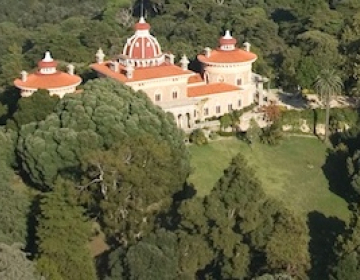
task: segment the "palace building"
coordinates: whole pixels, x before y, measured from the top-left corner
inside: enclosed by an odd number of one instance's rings
[[[69,93],[73,93],[76,91],[76,87],[82,83],[82,78],[74,74],[74,66],[70,64],[68,67],[68,73],[57,70],[58,63],[51,56],[50,52],[47,50],[43,59],[38,62],[38,69],[35,73],[29,74],[25,71],[21,71],[21,79],[17,79],[13,82],[15,86],[20,89],[22,97],[27,97],[32,95],[36,91],[40,89],[44,89],[48,90],[50,95],[56,95],[62,98],[65,94]]]
[[[227,30],[224,36],[219,39],[219,47],[214,50],[207,48],[197,57],[202,66],[201,74],[188,69],[189,61],[185,54],[181,59],[178,66],[176,65],[172,54],[162,52],[161,47],[156,38],[150,34],[150,26],[142,16],[136,25],[134,35],[128,38],[121,54],[109,60],[104,60],[105,55],[100,48],[96,54],[96,63],[92,64],[91,68],[98,73],[98,77],[110,77],[136,90],[140,90],[146,93],[151,100],[165,111],[173,114],[178,126],[186,130],[193,128],[196,121],[202,121],[207,118],[222,115],[236,109],[241,109],[252,104],[256,101],[261,105],[263,97],[263,86],[261,76],[252,72],[252,65],[257,59],[257,55],[251,52],[249,43],[244,43],[243,48],[236,47],[237,40]]]

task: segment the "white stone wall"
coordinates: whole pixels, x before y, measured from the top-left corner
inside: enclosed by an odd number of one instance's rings
[[[172,77],[160,79],[156,79],[149,81],[143,81],[127,83],[127,85],[132,87],[135,91],[140,90],[144,91],[147,95],[156,105],[160,105],[163,102],[167,102],[175,100],[180,100],[187,99],[187,84],[189,75],[183,76]],[[156,100],[156,95],[160,95],[160,100]],[[175,96],[174,92],[178,92]]]
[[[65,94],[72,93],[74,93],[76,90],[77,85],[75,86],[66,87],[53,89],[48,89],[50,96],[56,95],[60,97],[61,98],[63,98]],[[22,89],[21,92],[21,96],[24,97],[30,97],[34,92],[38,90],[39,89]]]
[[[206,118],[210,118],[214,116],[221,116],[234,110],[238,110],[248,106],[252,104],[254,95],[252,87],[245,90],[240,90],[216,94],[202,96],[202,99],[209,98],[203,106],[202,119],[203,120]],[[232,105],[230,110],[229,105]],[[220,110],[218,112],[217,106]],[[206,115],[206,109],[208,113]]]
[[[241,78],[241,85],[246,85],[251,83],[252,69],[252,62],[245,62],[247,63],[227,64],[204,64],[203,67],[204,75],[204,79],[209,83],[224,82],[232,85],[241,86],[237,84],[237,80]]]

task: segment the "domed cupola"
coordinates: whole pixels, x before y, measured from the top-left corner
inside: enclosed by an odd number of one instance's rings
[[[126,58],[126,64],[130,64],[136,67],[145,67],[159,65],[164,62],[164,56],[162,55],[161,48],[156,38],[151,35],[149,31],[150,30],[150,26],[142,16],[137,24],[135,24],[135,34],[127,40],[123,50],[123,54]]]
[[[228,51],[233,50],[235,50],[236,46],[236,44],[237,40],[231,36],[230,31],[228,30],[226,30],[225,35],[219,39],[220,50]]]
[[[53,74],[57,72],[57,68],[56,68],[58,63],[52,58],[50,53],[48,50],[45,54],[44,58],[38,62],[39,73],[44,74]]]

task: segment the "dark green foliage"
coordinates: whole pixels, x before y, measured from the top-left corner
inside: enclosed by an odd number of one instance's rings
[[[208,141],[202,129],[197,129],[192,132],[191,133],[189,139],[190,142],[197,145],[203,145],[208,143]]]
[[[0,243],[0,278],[3,280],[45,280],[36,274],[35,267],[34,263],[27,258],[26,253],[22,251],[22,248],[20,244],[14,244],[10,246],[4,243]]]
[[[109,274],[106,279],[108,280],[131,279],[145,280],[172,279],[178,279],[178,243],[176,234],[163,230],[159,230],[140,241],[136,244],[129,247],[127,252],[120,248],[117,249],[110,254],[109,261],[110,259]]]
[[[277,145],[282,140],[283,136],[283,132],[279,122],[275,122],[268,127],[264,128],[261,137],[261,142],[266,144],[273,145]]]
[[[284,110],[279,121],[281,125],[289,125],[293,126],[292,131],[298,132],[302,123],[301,119],[307,122],[305,123],[310,127],[310,131],[314,133],[315,126],[318,124],[325,124],[325,109],[318,109],[305,109],[300,111],[298,110]],[[332,131],[334,132],[338,129],[343,129],[345,124],[351,127],[355,126],[357,122],[358,118],[358,113],[356,109],[350,108],[332,108],[330,112],[330,121]]]
[[[83,166],[86,177],[81,188],[81,196],[88,205],[90,210],[95,203],[94,215],[99,215],[96,211],[100,206],[100,217],[105,228],[105,232],[111,237],[116,239],[125,246],[145,236],[153,230],[155,217],[170,206],[173,195],[182,189],[182,183],[185,179],[177,158],[173,156],[171,148],[167,142],[158,142],[152,135],[142,135],[131,138],[115,145],[109,151],[97,151],[84,155]]]
[[[337,255],[337,262],[334,266],[330,267],[330,280],[353,280],[358,279],[360,272],[360,231],[359,212],[359,208],[355,208],[352,213],[353,215],[351,221],[346,230],[339,238],[335,251]]]
[[[276,272],[285,271],[304,280],[310,264],[308,249],[308,232],[304,220],[285,209],[280,203],[267,198],[254,171],[242,156],[238,155],[234,158],[222,177],[209,195],[202,200],[197,198],[183,202],[179,209],[181,220],[179,226],[180,243],[186,240],[188,245],[192,239],[192,246],[186,246],[188,252],[192,252],[191,247],[202,254],[180,254],[180,262],[186,262],[187,274],[202,273],[208,275],[212,274],[214,279],[242,279],[256,275],[261,271]],[[189,256],[197,255],[195,259]]]
[[[38,122],[44,120],[49,114],[53,112],[55,105],[59,102],[59,98],[56,96],[50,96],[48,90],[39,90],[34,92],[32,96],[25,98],[19,99],[17,106],[17,110],[11,118],[7,123],[7,127],[18,130],[22,127],[20,126],[33,122]]]
[[[11,167],[14,160],[14,150],[13,137],[11,133],[6,133],[0,130],[0,190],[1,194],[0,199],[0,203],[2,210],[0,213],[0,242],[11,245],[13,243],[18,242],[24,244],[26,243],[27,231],[27,217],[29,210],[30,202],[30,198],[26,192],[26,190],[13,187],[15,174]]]
[[[1,194],[0,199],[0,203],[2,210],[0,213],[0,222],[1,226],[0,231],[0,241],[7,244],[11,244],[17,242],[24,244],[26,243],[27,231],[27,216],[29,212],[30,202],[30,198],[28,194],[23,190],[18,190],[12,187],[12,178],[4,178],[4,176],[8,177],[9,176],[14,177],[13,171],[2,162],[0,164],[1,171],[0,178],[0,190]],[[6,172],[8,174],[3,174]]]
[[[254,144],[260,141],[262,135],[262,131],[255,119],[252,118],[250,121],[249,127],[246,132],[246,137],[248,141],[250,144]]]
[[[32,123],[21,127],[18,148],[18,154],[23,162],[23,168],[35,183],[51,186],[60,172],[64,176],[76,178],[79,172],[80,158],[90,151],[100,149],[108,148],[112,145],[127,138],[143,135],[152,135],[156,141],[165,141],[169,146],[180,173],[185,178],[188,172],[188,156],[182,139],[183,135],[181,131],[177,129],[174,121],[159,108],[154,106],[148,98],[141,92],[135,92],[114,81],[106,79],[98,79],[87,83],[82,94],[66,96],[55,106],[55,112],[38,124]]]
[[[52,191],[45,194],[40,203],[40,215],[38,218],[37,236],[38,244],[37,267],[39,272],[47,279],[62,280],[71,280],[75,279],[82,280],[96,280],[96,275],[93,262],[87,244],[91,231],[90,223],[84,215],[84,209],[80,206],[78,206],[75,200],[75,192],[71,185],[60,182]]]
[[[255,278],[252,280],[294,280],[294,278],[287,274],[284,274],[282,273],[280,274],[273,275],[269,274],[265,274],[261,276]]]
[[[220,117],[220,127],[222,130],[226,129],[231,126],[232,120],[231,115],[227,113]]]

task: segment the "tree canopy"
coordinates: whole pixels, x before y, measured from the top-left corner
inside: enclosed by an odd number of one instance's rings
[[[171,116],[167,115],[159,108],[153,105],[151,101],[141,92],[135,92],[124,86],[114,81],[106,79],[99,79],[88,82],[85,86],[83,93],[79,95],[69,95],[64,98],[55,106],[54,113],[49,115],[44,121],[23,125],[19,133],[20,137],[17,152],[22,161],[22,166],[34,183],[50,187],[58,176],[78,178],[80,170],[80,159],[88,152],[99,149],[108,149],[114,144],[122,141],[130,137],[135,137],[143,135],[150,135],[157,141],[163,141],[169,145],[171,155],[178,166],[175,174],[185,179],[188,173],[188,158],[182,138],[182,132],[178,130]]]

